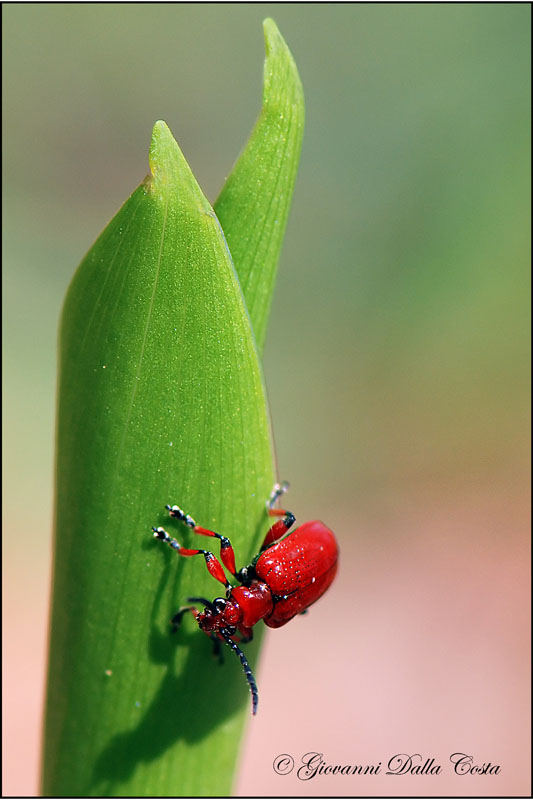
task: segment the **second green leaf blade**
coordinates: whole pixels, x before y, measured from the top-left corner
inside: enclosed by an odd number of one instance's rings
[[[305,111],[303,89],[294,60],[274,21],[268,18],[264,22],[266,53],[264,72],[263,107],[252,134],[226,182],[214,206],[227,240],[241,285],[259,350],[263,348],[279,256],[290,207],[302,143]]]

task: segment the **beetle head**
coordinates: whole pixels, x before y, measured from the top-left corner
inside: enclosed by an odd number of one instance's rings
[[[242,619],[242,612],[237,603],[231,599],[227,599],[218,597],[208,605],[205,606],[203,611],[198,614],[197,621],[201,629],[207,632],[217,632],[223,629],[235,629],[236,624]]]

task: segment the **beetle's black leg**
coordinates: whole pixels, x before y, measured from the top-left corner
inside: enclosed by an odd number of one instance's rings
[[[266,504],[267,510],[271,510],[274,506],[279,498],[289,489],[289,484],[287,481],[283,481],[281,484],[277,483],[274,486],[270,496]]]
[[[295,521],[294,515],[289,511],[282,509],[276,509],[273,507],[279,498],[286,492],[289,487],[289,483],[285,481],[280,484],[276,484],[266,504],[267,512],[269,516],[278,517],[283,517],[283,519],[273,524],[266,535],[260,550],[262,552],[282,538],[288,531]]]
[[[280,509],[269,509],[268,514],[271,516],[283,516],[283,519],[278,521],[271,526],[266,535],[260,550],[262,552],[269,547],[285,536],[288,531],[295,521],[295,517],[291,512]]]

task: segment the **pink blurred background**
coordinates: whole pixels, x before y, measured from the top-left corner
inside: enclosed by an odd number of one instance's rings
[[[50,578],[56,333],[61,303],[77,262],[147,170],[147,145],[154,120],[166,118],[209,198],[213,201],[259,109],[263,17],[273,15],[296,57],[306,91],[307,123],[302,159],[272,313],[264,363],[281,477],[292,482],[287,504],[300,521],[319,517],[337,532],[341,546],[340,574],[328,594],[306,616],[267,634],[257,677],[261,694],[260,714],[248,724],[236,790],[240,795],[402,795],[501,796],[530,794],[529,437],[530,8],[525,4],[227,4],[53,4],[4,5],[4,385],[4,786],[4,795],[37,794]],[[380,775],[297,777],[302,755],[321,752],[327,765],[383,764]],[[433,758],[443,772],[429,776],[385,776],[387,761],[399,752]],[[455,775],[448,758],[456,751],[502,767],[497,776]],[[277,775],[272,764],[281,753],[295,758],[291,774]],[[158,45],[147,69],[150,36]]]
[[[260,718],[251,722],[237,793],[282,796],[478,795],[483,796],[528,795],[530,778],[529,665],[528,607],[529,549],[525,536],[528,514],[516,487],[508,486],[506,497],[483,493],[437,497],[433,488],[421,485],[408,503],[402,496],[371,518],[354,515],[334,520],[339,531],[356,531],[356,539],[344,541],[340,575],[330,594],[306,617],[268,636],[259,675],[262,705]],[[324,763],[334,765],[383,765],[380,775],[318,775],[305,781],[296,775],[304,755],[320,752]],[[430,758],[443,767],[439,775],[386,775],[388,760],[400,753]],[[473,764],[501,765],[499,775],[455,775],[450,758],[457,751],[473,756]],[[291,774],[277,775],[272,768],[276,755],[291,754],[296,764]],[[279,726],[279,710],[291,706],[295,712]]]

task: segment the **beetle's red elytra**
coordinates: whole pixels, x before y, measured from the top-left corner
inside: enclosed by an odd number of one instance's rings
[[[267,504],[267,511],[270,516],[283,518],[275,522],[268,531],[259,553],[248,566],[236,571],[234,550],[228,538],[220,534],[197,525],[193,518],[176,505],[167,505],[170,516],[183,522],[197,534],[220,539],[220,558],[225,568],[241,584],[235,587],[228,581],[222,565],[212,552],[202,549],[185,549],[161,527],[152,528],[154,537],[165,542],[181,556],[203,555],[209,573],[225,587],[226,595],[210,601],[201,597],[189,597],[187,603],[201,603],[205,606],[202,612],[194,605],[182,606],[172,619],[173,631],[177,630],[185,613],[192,613],[201,628],[213,641],[215,654],[220,655],[220,642],[225,642],[240,659],[252,696],[252,714],[256,714],[258,702],[257,685],[245,655],[237,644],[251,641],[254,627],[261,619],[270,628],[282,627],[296,615],[303,613],[325,593],[335,577],[338,561],[338,546],[333,532],[320,521],[307,522],[288,534],[295,520],[293,513],[273,507],[278,499],[288,489],[288,483],[276,484]]]

